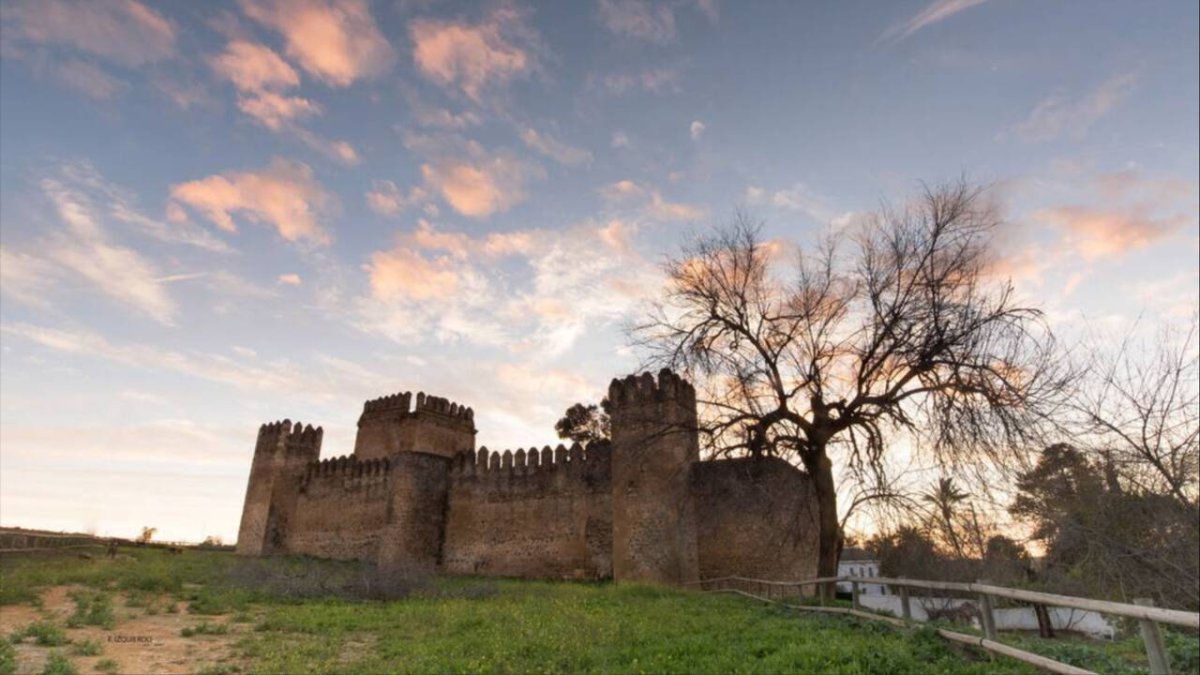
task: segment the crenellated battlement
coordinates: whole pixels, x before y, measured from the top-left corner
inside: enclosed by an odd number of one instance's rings
[[[595,441],[586,445],[575,443],[568,447],[561,444],[553,448],[547,445],[539,449],[535,446],[527,449],[489,451],[485,446],[476,452],[467,450],[455,456],[452,466],[452,474],[460,476],[510,475],[530,475],[541,472],[583,470],[589,467],[611,464],[611,451],[608,441]]]
[[[430,412],[467,421],[473,421],[474,414],[472,408],[450,401],[445,398],[427,395],[423,392],[418,392],[415,396],[415,408],[413,404],[414,395],[410,392],[401,392],[394,394],[366,401],[363,410],[364,416],[370,413],[398,413],[402,416],[420,412]]]
[[[339,457],[329,458],[318,461],[311,462],[306,466],[305,481],[327,478],[350,478],[380,476],[388,474],[391,469],[391,463],[387,458],[383,458],[361,461],[352,455],[344,455]]]
[[[665,367],[659,371],[657,379],[649,372],[611,380],[608,397],[614,407],[654,402],[675,401],[685,406],[695,406],[695,389],[691,384]]]

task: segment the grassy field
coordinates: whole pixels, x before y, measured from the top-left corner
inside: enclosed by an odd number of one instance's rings
[[[776,609],[743,598],[630,585],[449,578],[394,584],[378,579],[366,565],[300,559],[246,560],[224,552],[188,551],[179,556],[152,549],[127,549],[115,560],[105,559],[98,548],[90,560],[73,553],[0,557],[0,616],[9,640],[0,640],[0,672],[134,672],[136,668],[210,673],[549,672],[670,672],[955,673],[1030,672],[1026,667],[948,645],[929,629],[899,630],[880,623]],[[1041,644],[1037,638],[1018,636],[1024,647],[1105,672],[1138,672],[1146,667],[1138,642],[1124,641],[1102,646],[1075,640]],[[1179,665],[1195,670],[1197,659],[1187,660],[1197,641],[1174,635],[1170,638]],[[114,644],[112,636],[127,636],[152,643]]]

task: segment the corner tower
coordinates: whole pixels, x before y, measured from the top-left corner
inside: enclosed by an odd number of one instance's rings
[[[612,443],[613,572],[615,580],[679,584],[698,581],[697,529],[690,487],[691,466],[699,459],[699,449],[695,392],[691,384],[664,368],[656,379],[649,373],[611,381],[608,398],[611,404]]]
[[[259,429],[237,541],[236,552],[242,555],[261,555],[285,551],[288,526],[294,513],[297,494],[308,464],[318,460],[323,436],[323,429],[284,420],[262,425]]]
[[[474,451],[476,430],[474,426],[472,409],[444,399],[419,393],[414,398],[409,391],[365,402],[358,424],[354,453],[359,461],[393,456],[400,453],[418,452],[452,458],[467,449]]]

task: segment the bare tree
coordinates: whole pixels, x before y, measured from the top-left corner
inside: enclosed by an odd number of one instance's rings
[[[668,280],[667,296],[633,332],[635,342],[649,352],[649,360],[686,372],[701,385],[704,440],[713,454],[777,455],[798,463],[811,475],[819,508],[819,575],[834,576],[842,543],[833,459],[846,466],[845,477],[863,485],[886,485],[886,460],[902,450],[894,441],[903,434],[911,440],[907,452],[929,454],[940,464],[967,473],[976,465],[1010,466],[1021,457],[1012,449],[1026,447],[1046,402],[1064,386],[1053,357],[1053,341],[1037,309],[1019,305],[1009,284],[989,278],[989,238],[1000,221],[982,189],[961,183],[925,190],[914,206],[900,210],[884,209],[856,230],[822,239],[811,251],[800,251],[790,277],[781,273],[773,258],[778,248],[763,243],[759,226],[740,216],[728,227],[698,241],[664,265]]]
[[[1122,340],[1115,356],[1094,348],[1084,381],[1073,404],[1080,426],[1076,435],[1104,456],[1105,464],[1140,492],[1171,496],[1183,507],[1196,508],[1200,483],[1200,356],[1197,345],[1197,316],[1193,315],[1187,327],[1162,326],[1151,344],[1134,340],[1132,331]]]

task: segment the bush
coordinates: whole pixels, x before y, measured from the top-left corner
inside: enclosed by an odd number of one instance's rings
[[[97,656],[101,654],[103,650],[101,643],[97,640],[86,640],[74,644],[73,653],[80,656]]]
[[[24,629],[21,633],[21,638],[34,637],[37,645],[44,646],[61,646],[69,643],[70,641],[65,632],[61,627],[51,621],[43,620],[31,624]]]
[[[115,660],[111,659],[102,659],[96,663],[94,667],[96,671],[104,673],[111,673],[115,674],[119,670],[119,666]]]
[[[198,635],[223,635],[228,633],[228,625],[224,624],[211,624],[207,621],[204,621],[194,626],[183,628],[180,633],[182,637],[190,637]]]
[[[42,675],[78,675],[78,669],[61,653],[56,651],[49,654],[46,665],[42,671]]]
[[[115,623],[115,619],[111,597],[105,593],[89,589],[83,589],[70,594],[76,605],[75,613],[66,621],[69,627],[75,628],[85,625],[91,625],[100,626],[107,630],[111,630]]]

